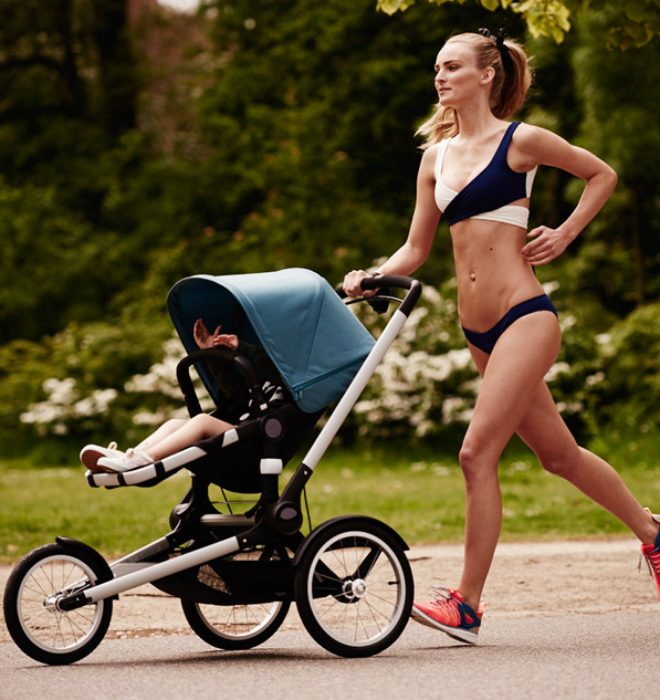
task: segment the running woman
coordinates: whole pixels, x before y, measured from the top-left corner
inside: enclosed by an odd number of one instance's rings
[[[613,169],[590,151],[573,145],[551,131],[509,119],[523,104],[532,79],[525,50],[516,42],[483,30],[452,36],[438,52],[434,70],[438,102],[433,116],[419,130],[426,138],[418,174],[416,204],[407,240],[376,272],[409,275],[427,260],[441,215],[449,222],[458,288],[458,313],[470,352],[483,380],[459,455],[466,488],[464,569],[457,587],[447,589],[432,601],[414,603],[413,618],[464,642],[476,644],[482,619],[481,597],[501,529],[502,505],[497,464],[503,450],[515,432],[533,451],[546,470],[564,478],[627,525],[640,540],[643,553],[654,576],[660,598],[660,520],[638,503],[615,470],[604,460],[577,444],[558,412],[544,378],[560,350],[560,329],[555,308],[535,276],[534,266],[547,264],[559,257],[601,209],[615,188],[617,176]],[[541,164],[561,169],[586,182],[583,193],[573,212],[557,228],[541,225],[527,231],[530,198],[535,174]],[[360,285],[367,273],[356,269],[345,276],[343,288],[349,296],[363,296]]]

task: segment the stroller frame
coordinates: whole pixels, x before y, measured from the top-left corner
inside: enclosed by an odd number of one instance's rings
[[[368,516],[341,516],[324,522],[305,537],[300,531],[303,521],[301,498],[305,486],[382,359],[398,335],[422,292],[419,281],[402,276],[379,276],[363,280],[363,289],[405,289],[405,298],[378,295],[367,300],[373,304],[383,299],[400,303],[280,495],[278,479],[284,464],[274,451],[283,429],[276,414],[230,430],[222,435],[222,446],[240,440],[244,433],[260,429],[265,439],[265,452],[260,465],[263,487],[258,503],[245,514],[218,514],[207,497],[210,481],[193,474],[193,484],[184,501],[174,508],[170,517],[171,532],[109,565],[96,550],[72,538],[56,537],[56,543],[33,550],[18,564],[8,582],[4,603],[6,621],[11,635],[24,652],[40,661],[52,664],[70,663],[86,656],[101,642],[109,623],[113,598],[147,582],[182,598],[185,613],[198,635],[222,649],[250,648],[270,637],[281,622],[276,610],[273,621],[246,638],[218,638],[203,618],[189,609],[202,603],[222,604],[224,593],[211,590],[207,596],[188,592],[187,585],[195,586],[189,574],[197,574],[198,568],[209,564],[221,580],[245,569],[258,571],[260,582],[247,585],[234,604],[262,603],[295,600],[304,625],[317,642],[335,654],[351,657],[377,654],[395,641],[405,627],[412,603],[413,585],[404,540],[390,527]],[[24,626],[20,602],[25,580],[42,559],[62,555],[76,561],[84,576],[47,596],[42,604],[62,614],[94,605],[101,606],[88,635],[63,649],[51,648],[34,640]],[[315,605],[327,595],[345,604],[358,603],[366,593],[368,577],[383,554],[398,586],[397,598],[377,630],[364,639],[350,638],[324,622]],[[161,478],[208,455],[205,440],[158,462],[120,475],[95,474],[95,485],[127,485],[143,482],[148,473]],[[330,576],[324,558],[346,547],[361,551],[354,568],[335,583],[318,583],[321,578]],[[178,364],[177,373],[191,416],[200,410],[188,371],[201,354],[213,351],[192,353]],[[259,553],[257,562],[240,561],[241,553]],[[185,547],[191,540],[197,544],[189,550]]]

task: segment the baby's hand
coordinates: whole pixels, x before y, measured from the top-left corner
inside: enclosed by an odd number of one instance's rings
[[[239,340],[237,336],[232,334],[220,334],[219,332],[215,332],[213,338],[213,346],[224,346],[229,348],[234,351],[237,350],[239,344]]]
[[[202,319],[197,319],[194,325],[193,332],[195,341],[200,349],[205,349],[220,346],[225,346],[235,351],[238,348],[239,340],[237,336],[232,334],[221,334],[221,325],[218,325],[212,334],[209,333]]]

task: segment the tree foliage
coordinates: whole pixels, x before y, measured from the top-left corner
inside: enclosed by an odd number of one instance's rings
[[[474,0],[487,9],[493,11],[500,8],[519,14],[524,18],[530,33],[534,37],[550,37],[558,43],[562,42],[571,28],[570,17],[581,11],[617,11],[617,18],[610,30],[607,40],[610,46],[614,46],[622,49],[642,46],[660,35],[660,14],[657,0]],[[415,4],[418,0],[377,0],[377,8],[388,14],[406,10]],[[426,0],[437,5],[452,3],[463,4],[467,0]]]
[[[573,310],[577,321],[567,334],[563,360],[570,368],[554,384],[567,407],[573,394],[590,418],[571,417],[578,428],[615,420],[616,406],[627,405],[623,367],[631,368],[644,337],[638,321],[658,298],[657,137],[651,128],[659,95],[652,68],[657,62],[657,40],[614,54],[606,45],[622,25],[620,13],[592,0],[590,13],[567,1],[573,28],[562,43],[526,35],[529,16],[499,2],[410,2],[406,13],[376,13],[373,0],[310,2],[303,0],[207,0],[196,18],[169,13],[150,1],[126,3],[121,0],[0,0],[0,90],[0,274],[0,450],[136,434],[135,416],[160,413],[158,396],[126,388],[160,362],[172,331],[165,312],[166,291],[178,278],[195,273],[236,273],[294,266],[311,267],[335,284],[347,269],[366,266],[397,248],[407,234],[420,155],[414,133],[435,102],[432,67],[438,48],[450,33],[491,23],[526,41],[535,58],[536,84],[521,118],[554,129],[611,161],[620,174],[619,188],[605,210],[559,262],[538,271],[541,281],[556,283],[555,301]],[[557,224],[579,197],[579,183],[551,169],[541,169],[535,194],[532,223]],[[471,395],[460,369],[440,385],[456,401],[443,407],[429,399],[433,383],[404,390],[428,435],[427,406],[434,420]],[[451,288],[453,273],[449,235],[441,223],[430,260],[418,274],[426,284]],[[414,352],[430,352],[429,371],[443,367],[462,342],[453,325],[446,341],[429,339],[440,321],[422,325]],[[618,379],[609,385],[588,383],[606,361],[594,338],[611,332],[630,364],[609,362]],[[629,386],[656,387],[653,364],[637,363],[644,375]],[[95,410],[113,395],[105,415]],[[28,419],[51,415],[51,425]],[[386,400],[370,396],[382,408]]]

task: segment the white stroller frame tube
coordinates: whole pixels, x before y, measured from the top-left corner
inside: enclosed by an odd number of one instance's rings
[[[109,581],[95,585],[82,593],[89,602],[96,602],[113,596],[141,585],[166,577],[207,562],[236,552],[240,550],[238,539],[234,536],[160,563],[154,564],[135,572],[122,575]]]
[[[316,439],[303,460],[303,464],[313,471],[321,459],[364,389],[375,370],[398,335],[408,316],[399,309],[397,309],[385,327],[372,349]]]

